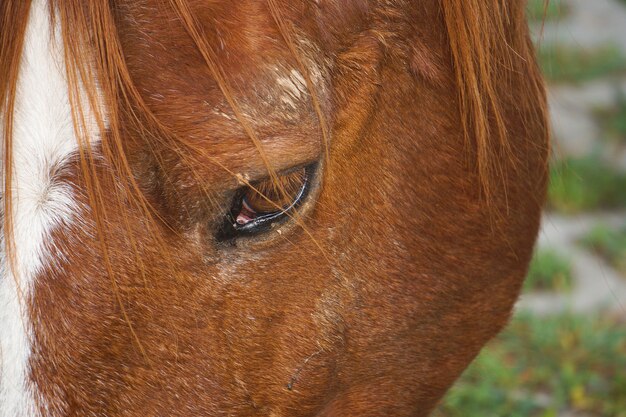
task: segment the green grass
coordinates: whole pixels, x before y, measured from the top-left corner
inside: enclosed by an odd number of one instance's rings
[[[546,8],[546,0],[529,0],[527,6],[527,16],[529,20],[534,21],[553,20],[561,18],[567,14],[567,7],[559,0],[550,0]]]
[[[573,284],[570,261],[555,251],[550,249],[544,249],[536,252],[530,265],[529,271],[524,285],[525,291],[571,291]]]
[[[610,44],[593,49],[584,49],[555,45],[548,45],[540,46],[538,50],[538,57],[539,63],[547,79],[554,82],[572,82],[577,83],[622,73],[626,73],[626,58],[616,46]]]
[[[554,164],[551,171],[550,185],[548,195],[548,202],[549,208],[568,214],[572,214],[590,210],[626,208],[626,174],[617,171],[595,156],[589,156],[578,159],[567,159]]]
[[[617,97],[617,101],[615,106],[611,108],[599,109],[594,112],[598,125],[602,127],[607,139],[619,142],[626,144],[626,95],[621,91]]]
[[[540,318],[524,315],[514,319],[510,326],[483,351],[448,394],[435,417],[555,417],[562,411],[569,410],[596,416],[626,417],[626,330],[626,326],[616,320],[568,315],[546,318]]]
[[[597,225],[582,241],[583,245],[604,258],[613,266],[622,273],[626,274],[626,227],[619,229],[614,229],[604,225]]]

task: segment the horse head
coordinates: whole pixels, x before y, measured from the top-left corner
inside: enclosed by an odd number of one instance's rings
[[[524,278],[537,232],[546,183],[547,135],[544,92],[524,17],[524,3],[501,0],[266,0],[93,0],[85,3],[66,0],[3,1],[0,5],[0,92],[3,129],[3,252],[0,288],[0,416],[426,416],[483,345],[506,324]]]

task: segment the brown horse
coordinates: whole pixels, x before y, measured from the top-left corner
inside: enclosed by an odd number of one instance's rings
[[[521,0],[0,0],[0,94],[3,140],[3,230],[0,293],[0,417],[53,416],[426,416],[480,349],[507,322],[531,257],[545,191],[548,145],[543,84],[535,63]]]

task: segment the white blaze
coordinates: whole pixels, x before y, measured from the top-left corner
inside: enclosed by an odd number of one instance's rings
[[[13,149],[12,211],[16,262],[14,271],[7,261],[4,240],[1,247],[0,282],[0,417],[28,417],[40,415],[35,406],[38,394],[30,378],[29,362],[32,352],[33,323],[28,314],[28,307],[37,276],[51,260],[49,241],[50,232],[58,225],[70,222],[76,207],[71,188],[53,179],[52,168],[62,165],[78,147],[73,128],[63,57],[63,45],[58,29],[51,27],[47,0],[33,0],[31,8],[20,69],[14,124]]]

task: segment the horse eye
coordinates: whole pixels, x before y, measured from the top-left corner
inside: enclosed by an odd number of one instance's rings
[[[255,235],[269,230],[274,226],[288,219],[291,212],[303,202],[308,193],[314,168],[310,166],[290,173],[278,176],[278,182],[269,179],[252,184],[241,189],[237,192],[221,229],[216,236],[219,241],[230,240],[242,236]]]

